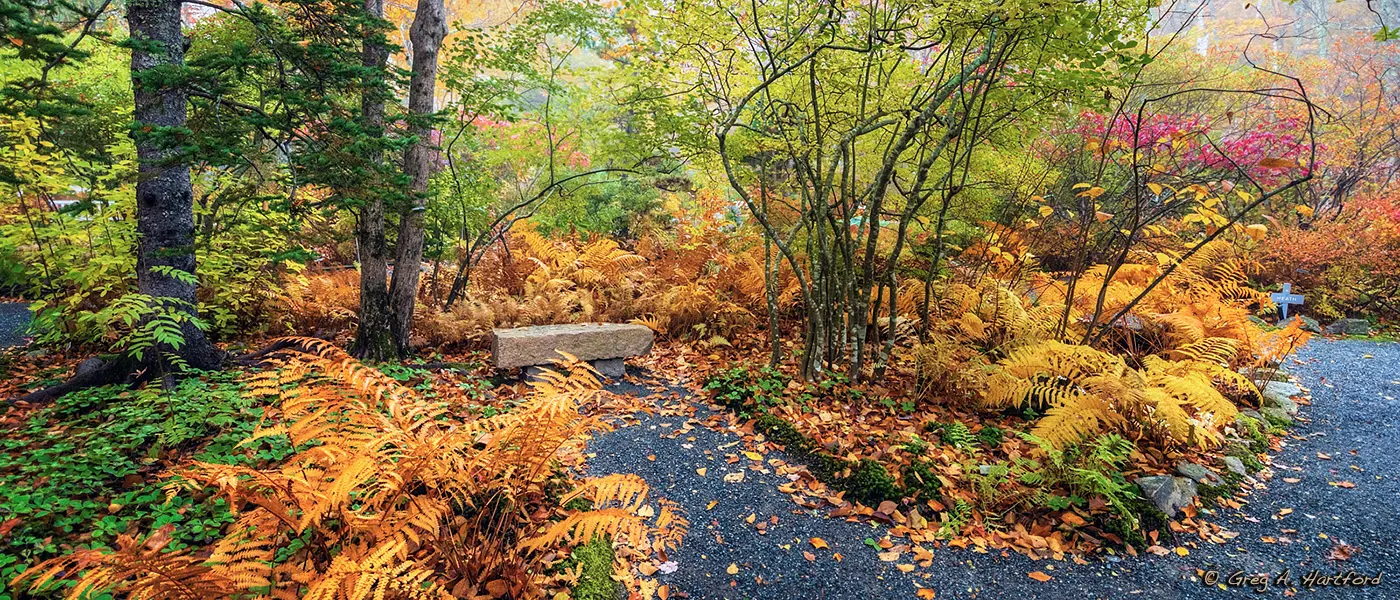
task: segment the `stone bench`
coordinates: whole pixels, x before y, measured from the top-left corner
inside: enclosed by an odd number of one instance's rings
[[[589,363],[603,375],[613,378],[622,378],[625,374],[624,358],[646,354],[653,344],[653,331],[643,325],[599,323],[595,324],[562,324],[493,330],[491,350],[496,369],[524,367],[528,376],[560,359],[559,351],[565,352]]]

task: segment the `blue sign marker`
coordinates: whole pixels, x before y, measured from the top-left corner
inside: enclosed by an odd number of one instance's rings
[[[1281,324],[1288,320],[1288,309],[1289,305],[1304,305],[1304,296],[1300,294],[1295,294],[1291,293],[1291,283],[1284,283],[1282,286],[1282,291],[1270,295],[1271,300],[1281,309],[1281,318],[1279,322]]]

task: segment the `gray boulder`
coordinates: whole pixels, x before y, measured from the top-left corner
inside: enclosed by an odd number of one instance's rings
[[[1219,486],[1225,483],[1224,479],[1214,471],[1200,464],[1183,460],[1179,462],[1176,467],[1177,473],[1192,480],[1197,483],[1212,486]]]
[[[547,365],[561,358],[560,351],[590,363],[602,373],[611,377],[620,377],[625,373],[621,359],[641,355],[650,350],[654,338],[652,330],[642,325],[624,324],[565,324],[493,330],[491,350],[495,366],[501,369]]]
[[[1187,478],[1164,475],[1141,477],[1135,480],[1144,497],[1150,501],[1168,517],[1174,517],[1178,510],[1192,503],[1197,494],[1197,487],[1196,482]]]
[[[1248,476],[1248,471],[1241,459],[1235,456],[1225,456],[1222,461],[1227,470],[1241,476]]]
[[[1344,318],[1334,322],[1326,328],[1325,333],[1332,335],[1359,335],[1363,336],[1370,335],[1370,323],[1364,319],[1348,318]]]
[[[1324,333],[1319,323],[1316,319],[1303,315],[1298,316],[1302,322],[1302,329],[1309,332],[1316,333]]]
[[[1298,405],[1291,397],[1304,394],[1302,389],[1295,384],[1283,382],[1269,382],[1262,391],[1263,401],[1263,407],[1276,407],[1284,410],[1291,415],[1296,415],[1299,409]]]

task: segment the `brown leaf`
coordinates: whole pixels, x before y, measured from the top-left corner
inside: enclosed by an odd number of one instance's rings
[[[1035,571],[1028,573],[1028,577],[1035,580],[1039,582],[1047,582],[1053,579],[1052,577],[1048,575],[1041,571]]]
[[[814,562],[816,558],[814,554],[808,551],[803,551],[802,554],[804,558],[810,562]]]
[[[915,568],[914,564],[909,564],[900,564],[896,565],[898,570],[904,573],[912,572]]]
[[[936,592],[931,588],[920,588],[916,594],[920,600],[933,600],[936,596]]]
[[[820,538],[814,537],[809,539],[809,541],[814,548],[821,549],[825,549],[829,548],[827,542]]]

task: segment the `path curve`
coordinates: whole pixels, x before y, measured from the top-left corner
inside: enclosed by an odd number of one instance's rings
[[[721,477],[744,467],[745,461],[728,466],[723,455],[736,452],[738,435],[716,432],[694,422],[691,431],[672,437],[688,420],[683,417],[639,414],[635,422],[596,439],[591,446],[590,474],[635,473],[647,480],[655,494],[678,501],[689,514],[692,526],[680,550],[670,555],[679,567],[674,573],[657,575],[661,582],[693,599],[767,598],[838,599],[915,598],[919,587],[934,589],[937,598],[1138,598],[1149,599],[1283,597],[1286,589],[1271,584],[1264,595],[1247,588],[1218,589],[1197,579],[1197,570],[1282,573],[1287,568],[1295,581],[1313,569],[1328,575],[1347,570],[1383,578],[1375,587],[1295,589],[1296,598],[1400,598],[1400,426],[1400,344],[1351,341],[1313,341],[1290,369],[1314,395],[1272,466],[1276,474],[1266,490],[1255,491],[1243,509],[1214,517],[1223,528],[1241,534],[1227,545],[1204,543],[1189,549],[1189,555],[1093,558],[1085,565],[946,548],[935,549],[933,565],[906,574],[881,561],[862,540],[883,537],[883,529],[804,513],[775,487],[787,480],[746,470],[743,482],[727,484]],[[1360,550],[1347,561],[1328,560],[1336,539]],[[610,390],[647,397],[653,390],[622,382]],[[763,535],[744,518],[777,519]],[[832,548],[816,551],[806,541],[822,537]],[[1039,570],[1054,578],[1044,584],[1026,576]],[[815,562],[804,558],[803,550],[816,553]],[[1352,481],[1354,489],[1329,484]],[[786,458],[773,451],[768,458]]]

